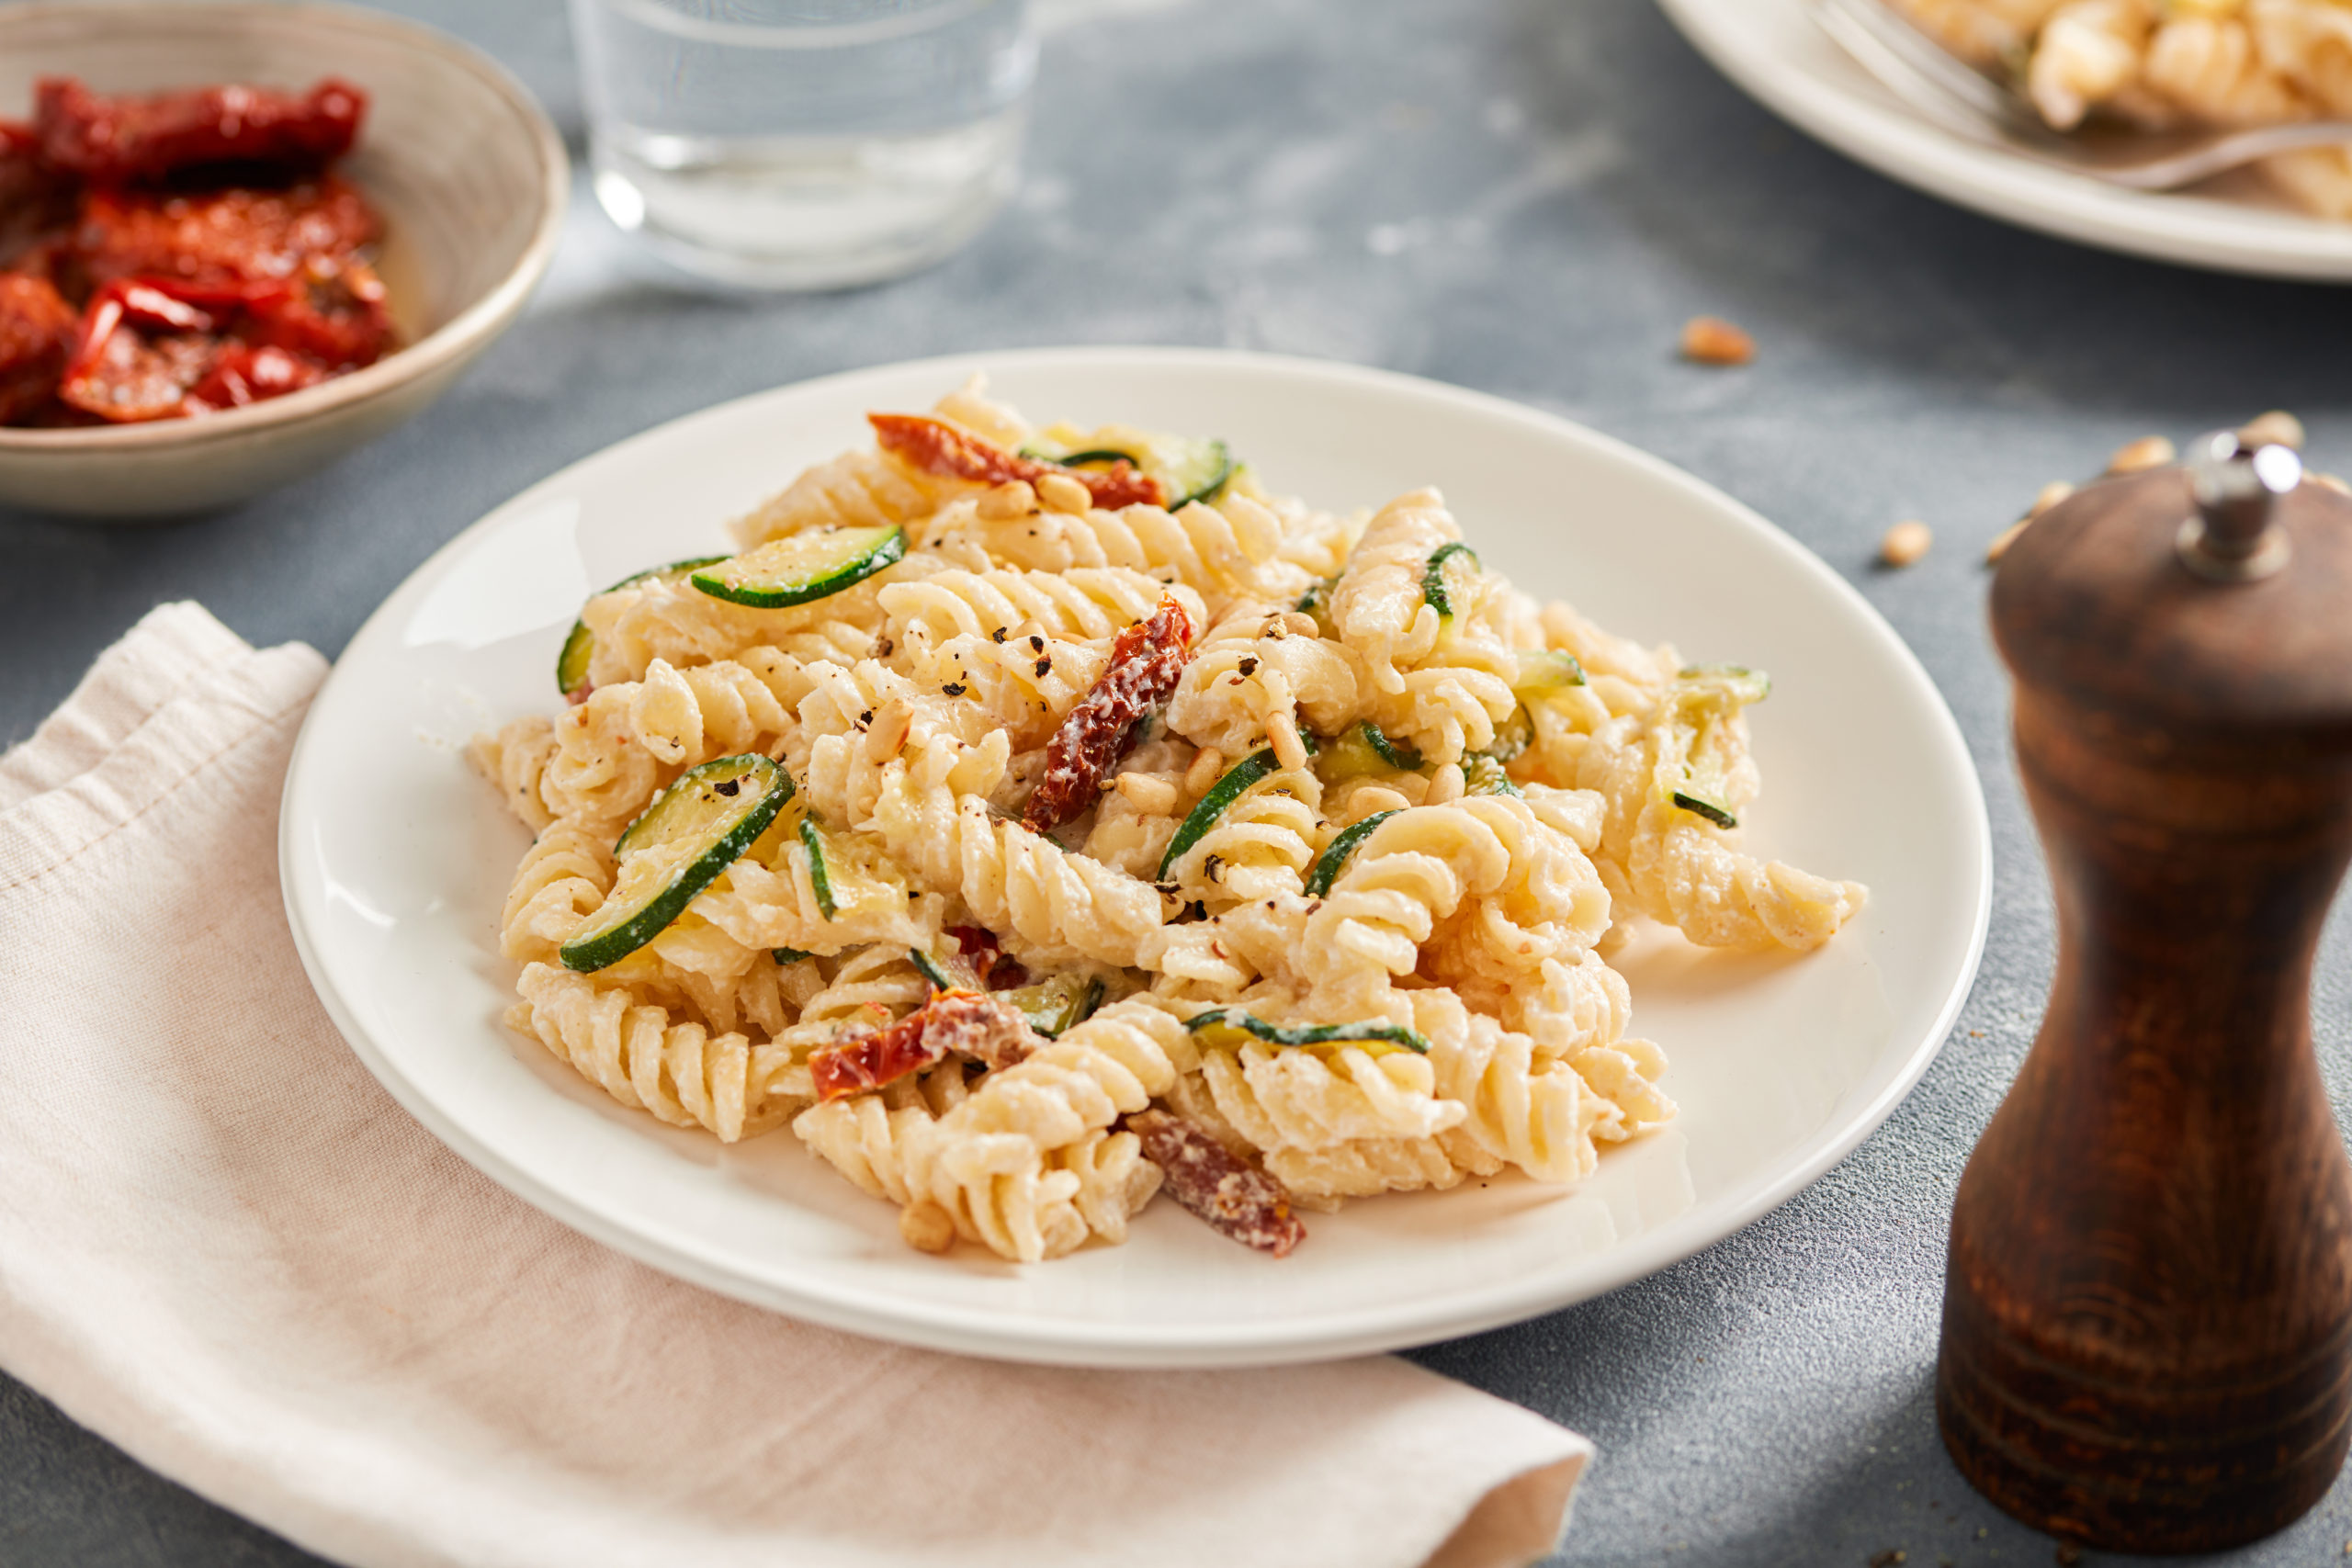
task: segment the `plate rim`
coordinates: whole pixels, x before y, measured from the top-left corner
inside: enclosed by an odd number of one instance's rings
[[[341,1036],[401,1108],[469,1165],[541,1212],[639,1262],[734,1299],[834,1329],[919,1347],[1035,1364],[1137,1368],[1244,1367],[1331,1359],[1437,1342],[1525,1320],[1603,1294],[1702,1251],[1770,1213],[1817,1180],[1878,1129],[1909,1094],[1947,1042],[1973,986],[1987,939],[1993,891],[1992,833],[1981,778],[1956,716],[1917,656],[1860,592],[1799,541],[1726,493],[1649,453],[1570,420],[1510,400],[1408,374],[1307,357],[1190,347],[1085,345],[970,351],[841,371],[764,389],[675,417],[569,462],[486,512],[417,565],[357,628],[314,697],[288,761],[277,835],[281,896],[305,975]],[[1543,1270],[1459,1300],[1419,1301],[1290,1322],[1195,1325],[1181,1340],[1127,1331],[1116,1321],[1045,1323],[823,1280],[789,1283],[744,1278],[693,1243],[644,1231],[537,1177],[500,1148],[472,1135],[406,1078],[332,982],[310,926],[311,912],[296,874],[303,780],[317,762],[315,717],[346,678],[350,652],[386,636],[390,608],[511,518],[526,513],[582,467],[663,438],[679,426],[786,392],[807,394],[868,378],[923,373],[956,380],[974,370],[1033,371],[1091,367],[1204,367],[1366,389],[1451,404],[1470,413],[1574,441],[1724,513],[1861,614],[1898,658],[1897,673],[1926,700],[1940,746],[1961,767],[1976,847],[1969,943],[1927,1031],[1880,1092],[1799,1143],[1785,1169],[1750,1192],[1694,1209],[1587,1262],[1572,1282]]]
[[[2352,225],[2286,211],[2267,211],[2192,195],[2130,190],[2047,166],[1941,129],[1923,117],[1874,103],[1806,73],[1780,69],[1779,56],[1752,57],[1739,49],[1729,27],[1719,22],[1724,0],[1658,0],[1659,6],[1684,39],[1720,73],[1768,110],[1826,146],[1912,189],[1996,220],[2099,250],[2214,272],[2332,285],[2352,282]],[[2191,231],[2199,213],[2219,234]],[[1802,0],[1784,0],[1812,27]]]

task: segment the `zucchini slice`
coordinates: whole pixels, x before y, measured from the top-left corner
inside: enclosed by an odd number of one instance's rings
[[[1310,1026],[1286,1026],[1272,1024],[1241,1010],[1229,1008],[1205,1011],[1187,1020],[1187,1030],[1205,1035],[1208,1044],[1238,1044],[1244,1035],[1278,1046],[1292,1047],[1342,1043],[1382,1045],[1427,1055],[1430,1042],[1414,1030],[1379,1021]]]
[[[1368,720],[1348,728],[1323,754],[1319,771],[1331,782],[1351,777],[1418,771],[1424,761],[1417,749],[1393,743],[1377,724]]]
[[[1165,882],[1172,864],[1204,837],[1222,815],[1250,787],[1279,770],[1281,765],[1271,747],[1263,748],[1235,763],[1208,790],[1183,820],[1171,840],[1157,871],[1155,879]],[[1312,736],[1301,736],[1311,756],[1318,750]]]
[[[1160,449],[1153,454],[1154,463],[1144,465],[1160,479],[1171,497],[1167,509],[1173,512],[1193,502],[1210,503],[1220,496],[1234,475],[1237,467],[1225,440],[1213,438],[1203,440],[1167,438],[1156,444]]]
[[[803,816],[797,826],[797,835],[809,858],[812,885],[821,915],[829,921],[837,919],[839,908],[821,833],[813,816]]]
[[[1337,576],[1320,580],[1307,589],[1294,606],[1296,611],[1309,615],[1315,620],[1320,636],[1327,639],[1336,638],[1336,628],[1330,615],[1331,593],[1338,582]]]
[[[1093,1014],[1105,995],[1105,983],[1102,976],[1067,972],[1040,982],[995,993],[996,999],[1012,1004],[1037,1032],[1051,1039]]]
[[[1200,439],[1123,430],[1101,433],[1083,446],[1045,440],[1022,447],[1019,456],[1073,468],[1124,460],[1158,480],[1168,498],[1164,507],[1172,513],[1193,502],[1211,502],[1224,492],[1238,469],[1227,443],[1216,438]]]
[[[812,888],[821,917],[829,922],[840,919],[844,911],[872,910],[878,903],[902,903],[907,894],[902,872],[869,840],[835,835],[825,828],[821,819],[811,813],[801,816],[792,829],[808,856]]]
[[[978,975],[961,956],[938,953],[921,948],[909,948],[909,958],[935,990],[957,990],[984,992],[988,989]]]
[[[747,851],[795,793],[790,780],[774,761],[760,754],[748,754],[708,761],[685,773],[624,831],[614,849],[620,871],[615,886],[593,919],[558,950],[566,967],[585,973],[606,967],[650,942],[678,917],[689,902]]]
[[[1575,655],[1562,650],[1540,649],[1518,649],[1518,672],[1512,682],[1512,690],[1522,701],[1587,683],[1584,672]]]
[[[1738,818],[1726,804],[1728,796],[1718,751],[1713,742],[1714,727],[1736,716],[1740,708],[1769,696],[1770,686],[1769,676],[1738,664],[1690,665],[1679,671],[1671,728],[1677,735],[1689,737],[1677,745],[1684,757],[1684,786],[1669,791],[1670,803],[1724,829],[1737,828]]]
[[[1429,557],[1423,572],[1422,590],[1425,602],[1437,610],[1442,619],[1452,619],[1455,612],[1446,581],[1444,569],[1447,562],[1458,556],[1467,557],[1474,568],[1481,564],[1476,551],[1465,543],[1456,541],[1441,547]]]
[[[1337,835],[1318,856],[1310,868],[1304,888],[1305,897],[1313,899],[1326,897],[1355,850],[1385,819],[1397,813],[1394,810],[1374,813],[1351,825]]]
[[[1696,814],[1720,827],[1729,829],[1738,827],[1737,817],[1724,807],[1704,797],[1684,791],[1674,791],[1670,797],[1675,806]]]
[[[1500,795],[1522,797],[1523,793],[1506,773],[1502,761],[1491,755],[1476,754],[1463,760],[1466,795]]]
[[[1477,755],[1506,763],[1517,758],[1533,742],[1534,735],[1532,721],[1523,702],[1496,728],[1494,740]]]
[[[786,965],[801,962],[814,956],[812,953],[789,947],[779,947],[772,950],[772,956],[778,964]]]
[[[903,528],[897,525],[817,530],[788,536],[693,572],[691,581],[702,593],[753,608],[779,608],[808,603],[836,594],[902,558],[908,547]]]
[[[556,671],[559,691],[568,697],[588,685],[589,670],[595,645],[594,636],[582,620],[576,620],[560,653]],[[722,556],[708,556],[691,558],[640,571],[610,585],[601,592],[609,593],[650,581],[677,582],[694,570],[728,558]]]
[[[1769,674],[1738,664],[1714,663],[1684,667],[1677,673],[1679,680],[1715,686],[1733,702],[1744,705],[1765,700],[1771,691]]]

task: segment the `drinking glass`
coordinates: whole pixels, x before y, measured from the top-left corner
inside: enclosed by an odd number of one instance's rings
[[[752,287],[808,289],[850,286],[907,274],[942,259],[978,231],[1013,186],[1036,47],[1024,0],[570,0],[590,118],[594,192],[607,214],[669,260],[702,276]]]

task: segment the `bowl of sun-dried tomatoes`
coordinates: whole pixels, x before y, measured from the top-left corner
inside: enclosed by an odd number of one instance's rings
[[[480,53],[424,28],[370,13],[316,5],[71,2],[0,6],[0,504],[88,517],[152,518],[198,513],[251,497],[343,455],[419,412],[514,321],[553,255],[569,176],[560,137],[526,90]]]

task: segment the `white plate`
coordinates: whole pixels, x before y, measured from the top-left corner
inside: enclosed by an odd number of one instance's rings
[[[2323,281],[2352,280],[2352,226],[2293,212],[2248,175],[2231,175],[2204,192],[2151,193],[2123,189],[2044,165],[1943,129],[1907,107],[1853,62],[1811,20],[1804,0],[1659,0],[1668,15],[1700,51],[1760,103],[1807,133],[1900,182],[1997,219],[2098,247],[2211,269]]]
[[[1804,548],[1717,491],[1611,440],[1518,406],[1424,381],[1339,366],[1192,350],[1054,350],[899,365],[785,388],[684,418],[580,462],[499,508],[425,562],[356,635],[308,716],[284,795],[280,851],[289,919],[317,991],[355,1049],[401,1103],[466,1158],[526,1199],[603,1242],[709,1288],[834,1326],[942,1348],[1040,1361],[1129,1366],[1235,1365],[1328,1358],[1430,1341],[1536,1314],[1642,1276],[1708,1245],[1781,1202],[1856,1145],[1914,1085],[1950,1027],[1974,972],[1989,911],[1989,838],[1980,790],[1956,725],[1917,660],[1859,594]],[[513,981],[493,935],[504,887],[527,838],[458,756],[464,739],[498,720],[556,705],[551,671],[560,642],[587,592],[644,565],[719,547],[722,524],[811,464],[864,439],[867,409],[922,409],[977,367],[1029,413],[1225,434],[1273,483],[1337,508],[1373,504],[1419,483],[1441,484],[1489,564],[1630,634],[1770,669],[1777,689],[1755,725],[1767,788],[1753,839],[1778,856],[1872,885],[1869,907],[1829,948],[1799,961],[1705,954],[1663,938],[1628,961],[1637,1031],[1664,1043],[1681,1116],[1660,1133],[1604,1156],[1599,1175],[1569,1193],[1511,1179],[1311,1216],[1308,1243],[1279,1262],[1226,1242],[1169,1202],[1151,1205],[1126,1243],[1022,1269],[965,1247],[943,1260],[904,1247],[891,1209],[857,1192],[782,1131],[729,1149],[622,1109],[498,1022]]]

